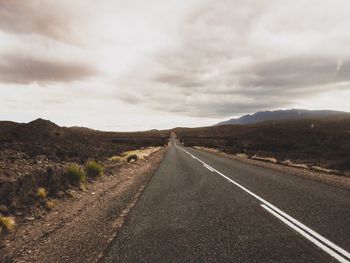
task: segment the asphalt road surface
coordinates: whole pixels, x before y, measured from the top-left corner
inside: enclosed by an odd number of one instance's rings
[[[350,191],[302,178],[255,166],[182,146],[172,138],[172,146],[138,202],[129,215],[128,219],[112,244],[103,261],[108,262],[350,262]]]

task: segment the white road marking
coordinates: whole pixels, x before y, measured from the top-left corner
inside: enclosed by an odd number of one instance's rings
[[[340,262],[345,263],[349,262],[349,261],[339,255],[329,248],[300,228],[293,224],[289,221],[283,217],[267,206],[263,204],[261,204],[261,208],[262,207],[270,213],[276,217],[291,228],[293,229],[300,234],[330,255],[336,259]]]
[[[209,166],[205,164],[204,167],[211,171],[212,172],[214,172],[214,170]]]
[[[296,228],[300,229],[300,231],[307,232],[311,236],[319,240],[318,243],[312,242],[326,252],[331,255],[328,251],[324,250],[323,246],[324,247],[328,248],[321,243],[319,241],[321,241],[348,259],[345,259],[334,252],[333,254],[337,255],[336,259],[339,260],[338,257],[346,261],[339,261],[341,262],[346,262],[350,263],[349,258],[350,260],[350,253],[335,244],[329,240],[303,224],[267,201],[249,190],[220,172],[184,149],[178,146],[174,140],[175,147],[183,151],[187,154],[201,163],[208,169],[218,174],[244,191],[263,203],[266,206],[288,222]],[[319,242],[322,246],[317,245]]]

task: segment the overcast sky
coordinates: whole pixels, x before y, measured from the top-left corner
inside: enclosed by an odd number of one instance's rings
[[[0,0],[0,119],[27,122],[40,117],[67,126],[77,125],[106,130],[143,130],[155,128],[169,128],[177,126],[197,126],[210,125],[222,120],[261,110],[292,108],[350,110],[350,0],[271,0],[267,1],[255,0],[127,0],[59,0]]]

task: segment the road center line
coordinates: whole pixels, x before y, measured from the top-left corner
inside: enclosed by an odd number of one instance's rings
[[[246,188],[225,175],[198,158],[186,150],[180,147],[174,141],[175,147],[183,151],[187,154],[201,163],[208,169],[215,172],[224,178],[255,198],[261,202],[266,206],[271,210],[276,214],[283,218],[290,224],[294,226],[293,229],[298,228],[300,229],[300,231],[307,232],[309,236],[313,236],[313,238],[318,239],[318,243],[312,242],[327,253],[331,255],[336,254],[340,258],[346,261],[341,261],[336,257],[335,257],[338,261],[343,262],[349,262],[350,257],[350,253],[335,244],[329,240],[303,224],[297,220],[273,205],[264,199],[252,192]],[[348,259],[345,259],[337,254],[335,253],[331,254],[326,250],[322,247],[328,248],[321,243],[320,244],[319,240]],[[317,245],[321,244],[322,246]]]

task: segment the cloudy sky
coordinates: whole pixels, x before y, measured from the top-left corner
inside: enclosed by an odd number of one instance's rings
[[[146,1],[132,0],[125,1],[117,0],[29,0],[0,0],[0,120],[10,120],[25,122],[41,117],[66,126],[78,125],[105,130],[140,130],[181,126],[195,126],[210,125],[222,120],[261,110],[292,108],[350,110],[350,0],[265,0],[150,0]]]

